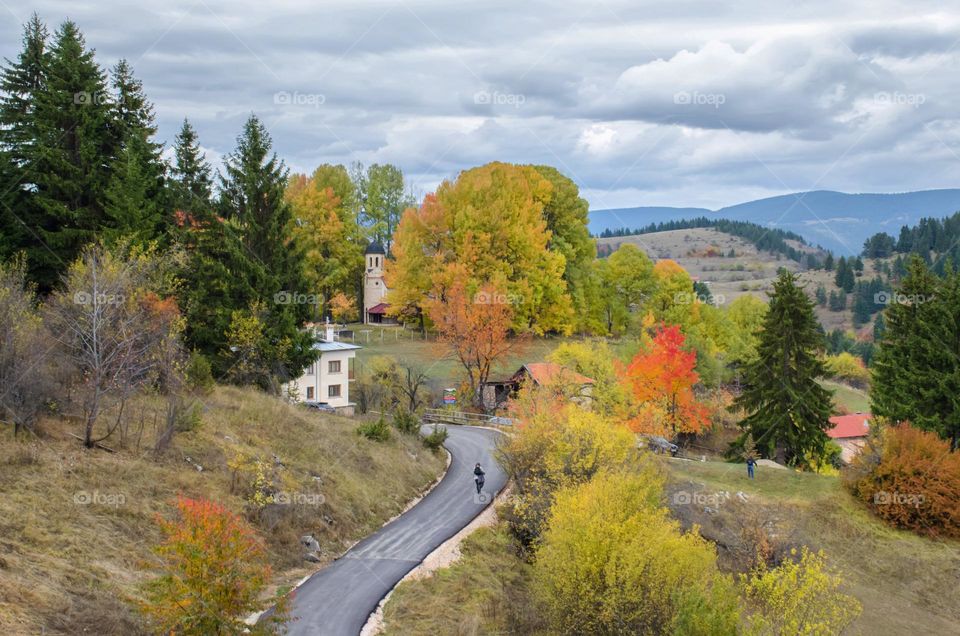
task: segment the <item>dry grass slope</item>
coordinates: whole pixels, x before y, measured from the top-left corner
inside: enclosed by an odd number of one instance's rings
[[[320,542],[324,558],[330,559],[393,516],[442,472],[445,458],[428,453],[417,440],[394,435],[392,441],[380,445],[355,435],[356,421],[314,413],[251,390],[219,387],[206,401],[201,426],[194,431],[177,435],[173,448],[158,460],[129,441],[115,453],[85,450],[69,434],[76,426],[60,421],[44,422],[44,438],[24,443],[5,437],[0,445],[0,633],[107,634],[141,634],[143,627],[132,605],[152,563],[151,548],[159,538],[154,522],[156,514],[169,514],[176,495],[209,497],[253,518],[266,541],[277,585],[288,585],[316,567],[303,563],[298,536],[311,532]],[[251,513],[227,463],[240,452],[265,461],[273,478],[295,499],[292,505],[271,505],[257,516]],[[149,422],[164,407],[158,400],[142,399],[133,408]],[[315,497],[297,505],[298,496],[323,494],[323,504]]]

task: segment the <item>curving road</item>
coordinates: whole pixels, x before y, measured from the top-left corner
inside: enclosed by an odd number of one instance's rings
[[[456,426],[447,426],[449,435],[445,445],[452,455],[452,463],[442,481],[417,505],[356,545],[338,560],[312,576],[295,591],[291,614],[297,619],[289,624],[289,634],[319,636],[357,636],[370,615],[384,596],[432,551],[463,528],[485,508],[504,485],[506,477],[491,455],[499,432],[486,429]],[[476,497],[472,471],[478,461],[486,472],[485,497]]]

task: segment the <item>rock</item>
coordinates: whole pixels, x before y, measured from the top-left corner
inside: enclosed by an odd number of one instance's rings
[[[715,514],[719,511],[716,511],[718,510],[708,506],[704,508],[704,512],[705,512],[709,514]]]
[[[314,563],[318,563],[323,562],[317,554],[312,552],[309,552],[304,555],[304,560]]]
[[[736,494],[736,495],[740,501],[744,501],[745,503],[748,499],[748,497],[744,492],[740,491],[739,490]]]
[[[301,544],[305,547],[307,551],[311,553],[316,552],[320,550],[320,545],[318,541],[311,535],[305,535],[300,538]]]

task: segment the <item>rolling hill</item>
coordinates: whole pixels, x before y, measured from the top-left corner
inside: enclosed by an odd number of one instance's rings
[[[756,200],[717,209],[666,207],[641,207],[597,210],[591,211],[589,226],[592,233],[598,234],[606,229],[637,228],[650,224],[701,216],[751,222],[796,232],[813,245],[819,245],[839,255],[859,254],[866,238],[877,232],[885,231],[896,237],[902,225],[914,225],[923,217],[943,217],[960,210],[960,189],[941,189],[889,194],[850,194],[832,191],[807,191]]]

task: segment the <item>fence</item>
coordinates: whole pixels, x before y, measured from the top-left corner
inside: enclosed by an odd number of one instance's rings
[[[433,424],[510,426],[514,423],[508,418],[475,413],[455,411],[444,409],[426,409],[422,418],[424,423]]]

